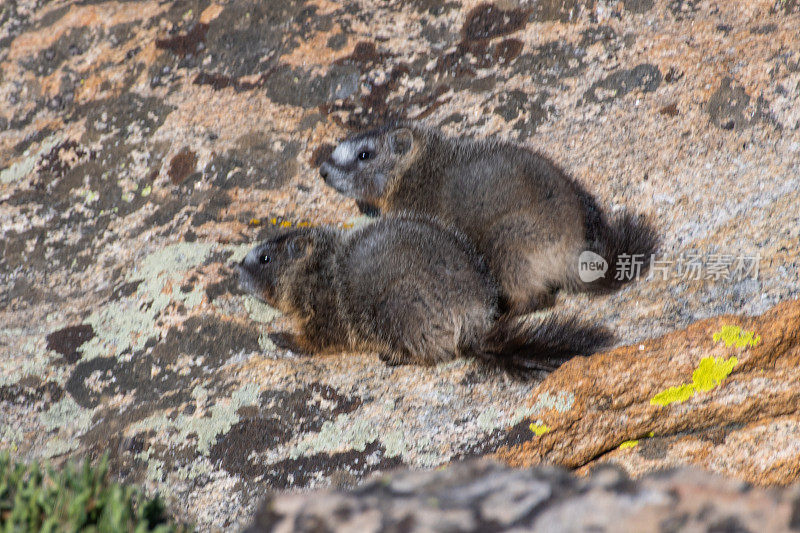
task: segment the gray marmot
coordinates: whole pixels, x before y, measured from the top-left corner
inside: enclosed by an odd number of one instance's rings
[[[611,340],[606,329],[581,324],[573,318],[559,321],[552,317],[526,322],[508,319],[498,320],[498,289],[485,264],[466,237],[428,218],[402,215],[384,217],[355,230],[345,231],[324,227],[289,230],[256,246],[238,265],[240,286],[291,317],[299,334],[283,336],[284,346],[303,353],[349,350],[374,351],[388,364],[434,364],[463,356],[474,356],[512,370],[549,369],[545,361],[590,352]]]
[[[385,213],[408,211],[433,216],[465,233],[485,257],[501,288],[502,308],[511,314],[522,314],[552,305],[557,290],[604,292],[616,289],[634,277],[624,263],[627,256],[640,256],[641,272],[645,271],[657,244],[655,233],[646,222],[626,213],[609,221],[590,194],[545,156],[522,146],[495,140],[474,141],[446,137],[434,129],[402,123],[351,136],[339,144],[319,169],[325,182],[341,193],[357,200],[359,204]],[[609,266],[604,276],[590,282],[582,281],[579,272],[579,256],[587,250],[602,256]]]

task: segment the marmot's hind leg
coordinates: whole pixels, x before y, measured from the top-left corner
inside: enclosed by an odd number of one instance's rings
[[[517,248],[515,249],[498,251],[491,258],[490,267],[500,287],[500,311],[513,316],[532,313],[555,305],[556,292],[560,286],[560,279],[564,274],[565,267],[554,262],[552,252],[548,249]]]
[[[379,359],[387,365],[391,367],[398,366],[408,365],[413,363],[412,358],[405,354],[394,352],[387,351],[379,353]]]

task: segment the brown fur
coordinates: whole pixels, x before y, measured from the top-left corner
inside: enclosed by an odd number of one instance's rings
[[[552,304],[556,290],[587,291],[604,291],[618,288],[624,281],[615,280],[617,257],[621,254],[642,254],[646,265],[656,244],[654,233],[648,225],[627,215],[608,222],[592,197],[547,157],[521,146],[492,140],[470,141],[445,137],[435,130],[415,125],[401,124],[360,134],[344,140],[320,170],[327,183],[341,192],[384,213],[409,211],[436,217],[464,232],[487,259],[492,273],[499,282],[505,307],[512,314],[526,313]],[[591,283],[583,283],[578,276],[578,257],[583,250],[591,250],[605,258],[611,266],[605,277]]]
[[[378,352],[383,360],[391,364],[413,363],[433,364],[464,356],[473,356],[516,368],[538,368],[545,366],[541,358],[584,353],[607,342],[609,337],[605,330],[569,322],[559,326],[551,319],[527,325],[498,321],[497,287],[483,261],[467,238],[429,218],[404,215],[385,217],[353,231],[343,232],[330,228],[316,228],[290,231],[256,246],[239,265],[240,285],[293,318],[299,332],[297,336],[284,338],[289,347],[308,352],[355,350]]]

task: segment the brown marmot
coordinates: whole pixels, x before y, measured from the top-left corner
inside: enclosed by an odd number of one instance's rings
[[[456,227],[472,239],[501,286],[502,307],[512,314],[521,314],[552,305],[556,290],[603,292],[615,289],[635,277],[635,269],[630,267],[640,261],[643,274],[658,243],[654,231],[647,223],[635,216],[622,214],[609,221],[590,194],[545,156],[522,146],[495,140],[474,141],[446,137],[434,129],[402,123],[354,135],[341,142],[319,169],[326,183],[338,191],[384,213],[407,211],[430,215]],[[579,269],[579,257],[583,267],[607,270],[603,276]]]
[[[375,351],[389,364],[415,363],[434,364],[462,356],[474,356],[512,370],[550,368],[547,362],[578,354],[587,354],[611,340],[605,328],[583,325],[573,318],[560,321],[552,317],[524,322],[508,319],[498,320],[498,289],[484,262],[464,235],[429,218],[412,215],[384,217],[355,230],[345,231],[324,227],[289,230],[256,246],[238,265],[240,286],[291,317],[299,334],[283,338],[284,342],[295,351],[310,353],[339,350]]]

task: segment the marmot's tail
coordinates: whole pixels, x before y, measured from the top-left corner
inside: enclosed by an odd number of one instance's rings
[[[590,249],[605,259],[608,263],[608,269],[604,276],[592,282],[583,283],[587,290],[594,291],[607,291],[617,289],[627,282],[635,281],[646,273],[650,265],[652,255],[658,247],[658,237],[653,227],[642,217],[624,213],[609,221],[602,220],[594,230],[596,238],[594,242],[590,242]]]
[[[608,219],[592,196],[576,186],[585,213],[586,249],[571,268],[569,289],[590,292],[608,292],[618,289],[625,284],[643,277],[649,268],[652,254],[657,250],[659,241],[656,231],[645,218],[625,212]]]
[[[501,317],[486,337],[483,348],[476,355],[481,359],[491,364],[499,366],[514,373],[542,370],[551,371],[571,357],[577,355],[588,355],[610,344],[613,339],[612,334],[604,327],[588,325],[575,317],[564,318],[551,315],[544,318],[523,320],[510,317]]]

